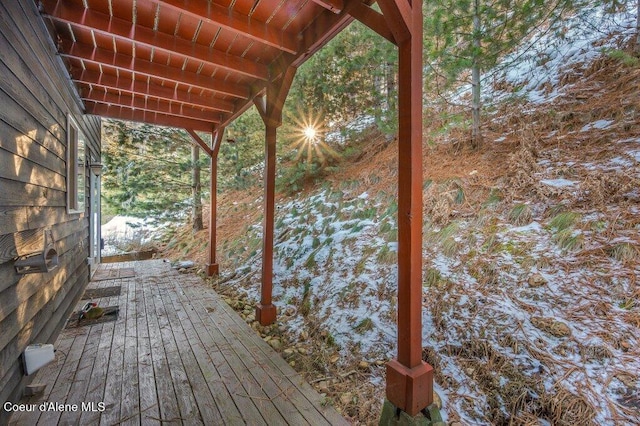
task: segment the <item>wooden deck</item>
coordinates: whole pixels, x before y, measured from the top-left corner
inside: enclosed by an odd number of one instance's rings
[[[136,276],[89,283],[89,289],[122,285],[120,296],[95,299],[102,306],[120,305],[120,312],[117,321],[63,330],[56,344],[56,361],[39,371],[33,383],[47,383],[44,395],[22,399],[24,404],[58,403],[79,405],[76,412],[55,410],[13,414],[10,424],[102,424],[106,425],[177,424],[233,425],[238,424],[295,425],[348,424],[333,408],[323,405],[322,397],[307,383],[223,301],[195,275],[176,273],[168,264],[158,260],[102,265],[106,268],[134,267]],[[94,403],[92,412],[86,403]]]

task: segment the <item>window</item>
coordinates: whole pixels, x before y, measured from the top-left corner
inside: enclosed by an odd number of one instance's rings
[[[85,197],[86,183],[85,178],[86,146],[85,139],[77,124],[70,115],[68,116],[67,125],[67,211],[70,213],[83,213],[85,210]]]

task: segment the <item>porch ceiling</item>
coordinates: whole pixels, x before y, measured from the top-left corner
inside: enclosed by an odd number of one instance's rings
[[[89,114],[210,132],[223,127],[251,106],[255,97],[264,93],[267,83],[279,81],[289,66],[298,66],[353,20],[354,11],[362,13],[362,0],[351,1],[346,7],[341,0],[42,0],[40,10]]]

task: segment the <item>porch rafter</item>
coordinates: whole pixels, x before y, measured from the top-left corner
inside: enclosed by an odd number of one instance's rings
[[[246,99],[249,94],[249,90],[239,85],[228,82],[220,82],[210,76],[199,74],[139,58],[80,43],[63,42],[64,47],[60,55],[67,58],[89,62],[114,71],[113,75],[119,71],[132,72],[150,77],[160,78],[174,83],[187,85],[198,89],[216,93],[240,99]]]
[[[221,123],[221,117],[219,112],[205,111],[178,103],[168,101],[149,96],[145,96],[138,94],[122,93],[114,93],[98,88],[95,89],[90,86],[83,83],[80,87],[81,96],[83,100],[109,105],[119,105],[129,107],[133,109],[156,112],[168,115],[190,119],[195,119],[217,123]]]
[[[170,127],[189,128],[195,130],[207,132],[211,132],[214,127],[214,123],[210,121],[205,121],[175,116],[153,111],[145,110],[119,105],[112,105],[90,101],[85,101],[85,112],[88,114],[98,115],[103,117],[124,120],[153,124]]]
[[[204,46],[171,34],[164,33],[154,29],[88,9],[83,9],[67,6],[64,2],[49,0],[44,0],[45,8],[47,12],[44,16],[53,20],[122,40],[160,50],[173,55],[178,55],[187,60],[192,60],[218,67],[230,72],[266,81],[269,77],[266,65],[229,54],[220,50]]]
[[[182,104],[207,110],[228,113],[233,111],[235,106],[233,102],[220,99],[202,94],[198,94],[179,89],[179,84],[174,88],[164,85],[157,84],[152,82],[150,77],[145,78],[146,81],[134,79],[123,75],[117,76],[88,70],[76,69],[72,69],[70,73],[74,81],[78,84],[88,84],[95,87],[135,94],[147,95],[173,102],[178,102]]]
[[[261,22],[255,19],[219,5],[200,0],[191,0],[187,2],[179,0],[156,0],[158,4],[176,11],[224,28],[237,34],[266,45],[274,47],[292,54],[296,54],[298,50],[297,39],[296,35],[285,30],[281,30],[273,27],[265,22]]]

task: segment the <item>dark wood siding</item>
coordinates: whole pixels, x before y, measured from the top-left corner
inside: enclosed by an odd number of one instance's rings
[[[66,207],[66,134],[68,113],[74,117],[87,141],[87,157],[100,158],[100,118],[82,115],[81,106],[35,6],[33,0],[0,2],[0,402],[18,399],[28,379],[23,374],[20,357],[26,345],[37,342],[53,342],[88,282],[89,272],[87,261],[89,254],[87,214],[68,214]],[[51,273],[20,275],[15,274],[14,263],[17,256],[42,248],[44,230],[52,230],[61,265]],[[0,425],[7,421],[7,414],[0,408]],[[87,171],[86,194],[89,195]]]

